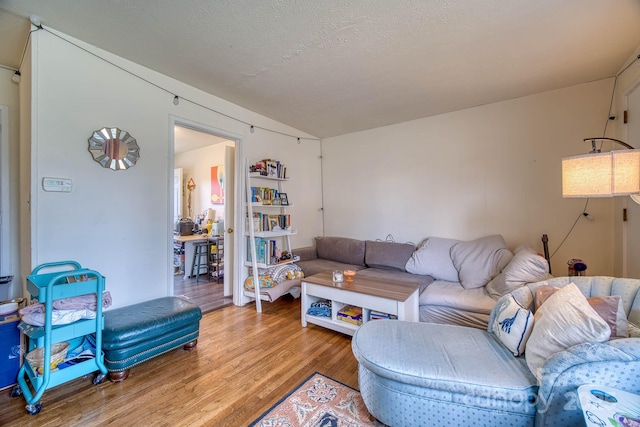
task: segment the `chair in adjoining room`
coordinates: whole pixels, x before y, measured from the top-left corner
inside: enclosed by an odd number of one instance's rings
[[[206,241],[204,242],[199,242],[194,244],[194,253],[190,276],[196,276],[196,282],[200,281],[199,280],[199,276],[205,274],[208,282],[210,279],[211,251],[211,242]],[[201,272],[204,268],[204,273]]]

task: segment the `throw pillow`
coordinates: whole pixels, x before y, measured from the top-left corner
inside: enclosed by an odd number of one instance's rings
[[[526,343],[531,333],[534,323],[534,318],[532,312],[523,307],[515,300],[513,296],[509,295],[499,302],[499,306],[495,308],[496,312],[491,330],[500,340],[515,356],[521,356],[525,351]]]
[[[603,342],[609,339],[611,331],[608,325],[588,303],[585,297],[574,283],[565,286],[550,296],[534,315],[534,326],[528,341],[525,354],[527,364],[532,373],[541,381],[542,375],[541,369],[545,361],[554,354],[565,350],[575,345],[588,342]]]
[[[454,265],[457,270],[460,281],[463,287],[467,289],[482,287],[498,275],[501,271],[512,259],[513,255],[507,247],[503,237],[499,235],[494,235],[481,238],[476,240],[456,243],[451,248],[450,254]]]
[[[500,274],[491,280],[487,285],[487,290],[491,297],[496,299],[528,283],[534,283],[545,279],[548,275],[548,271],[549,267],[546,259],[536,253],[533,249],[526,247],[520,247],[516,250],[513,258]]]
[[[450,256],[450,250],[453,245],[459,242],[459,240],[434,237],[430,237],[415,251],[407,262],[405,266],[406,271],[413,274],[432,276],[436,280],[455,282],[459,282],[458,272],[453,263]]]
[[[274,287],[278,284],[269,276],[267,275],[259,276],[260,288],[269,288]],[[247,277],[244,283],[244,288],[247,290],[254,290],[253,275]]]
[[[607,322],[611,330],[611,337],[626,338],[629,336],[628,327],[628,323],[624,309],[624,305],[620,296],[616,295],[612,296],[588,297],[587,301],[592,308]],[[548,285],[542,285],[536,289],[535,298],[535,304],[536,310],[552,295],[560,288]]]

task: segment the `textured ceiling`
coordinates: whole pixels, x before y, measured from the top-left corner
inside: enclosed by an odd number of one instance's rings
[[[334,136],[614,76],[640,45],[640,0],[421,0],[281,0],[277,1],[237,0],[154,0],[0,0],[0,64],[15,67],[19,62],[28,29],[26,19],[16,26],[17,16],[39,15],[44,26],[51,27],[254,111],[319,137]]]

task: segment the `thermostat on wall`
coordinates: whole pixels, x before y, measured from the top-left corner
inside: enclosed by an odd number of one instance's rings
[[[44,177],[42,183],[44,190],[50,192],[71,192],[73,187],[72,179],[60,178]]]

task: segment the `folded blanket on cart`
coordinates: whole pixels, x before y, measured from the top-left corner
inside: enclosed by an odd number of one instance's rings
[[[95,311],[97,304],[97,298],[95,293],[91,294],[88,294],[66,298],[58,299],[53,301],[53,308],[63,310],[79,310],[86,309]],[[112,298],[109,291],[103,291],[102,298],[103,309],[110,307],[112,303]]]
[[[54,300],[52,304],[52,325],[65,325],[83,319],[95,319],[96,313],[97,298],[95,293],[80,296]],[[22,317],[21,320],[27,324],[35,326],[44,326],[46,307],[44,303],[37,303],[26,306],[18,311]],[[103,308],[108,308],[112,303],[112,299],[109,291],[105,291],[102,296],[103,304]]]

